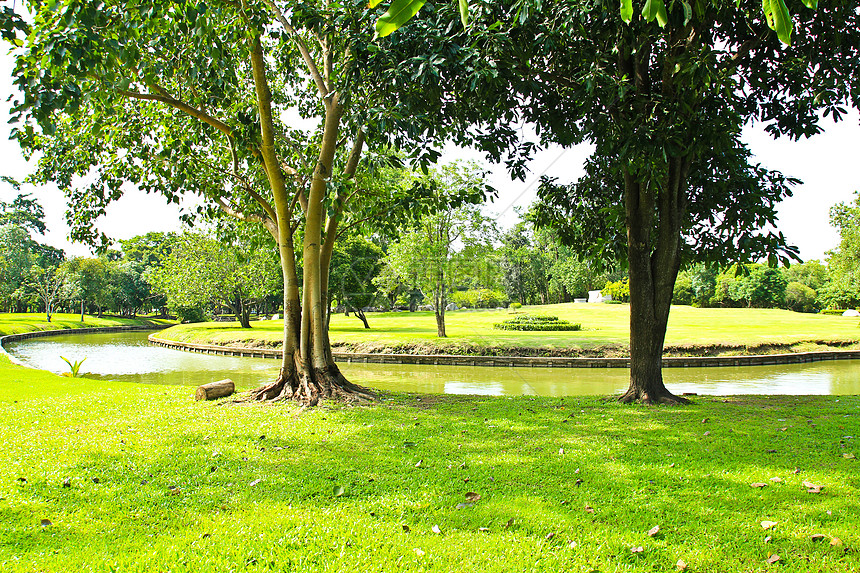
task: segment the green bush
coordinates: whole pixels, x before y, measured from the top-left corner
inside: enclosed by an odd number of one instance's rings
[[[786,288],[785,302],[788,309],[798,312],[812,313],[818,310],[816,302],[816,292],[811,288],[799,282],[790,282]]]
[[[517,331],[578,331],[582,329],[580,323],[571,323],[565,320],[561,320],[556,316],[523,314],[493,325],[495,329]]]
[[[518,310],[518,309],[522,308],[522,304],[518,302],[514,302],[510,304],[510,308],[514,310]]]
[[[841,316],[845,311],[841,309],[824,309],[820,311],[821,314],[830,315],[834,315]]]
[[[504,292],[487,289],[473,289],[464,291],[456,291],[451,294],[450,300],[462,308],[495,308],[500,306],[504,306],[508,299]]]
[[[627,278],[624,278],[616,282],[608,282],[602,290],[601,293],[605,296],[610,295],[613,301],[624,302],[629,302],[630,298],[629,282]]]

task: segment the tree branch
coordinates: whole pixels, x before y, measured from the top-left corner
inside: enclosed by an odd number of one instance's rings
[[[276,6],[273,0],[264,0],[264,2],[273,12],[277,19],[291,37],[300,51],[305,62],[322,98],[326,98],[330,95],[330,90],[325,80],[322,76],[304,40],[291,25],[280,8]]]

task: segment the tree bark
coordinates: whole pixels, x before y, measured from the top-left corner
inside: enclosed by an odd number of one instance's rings
[[[637,181],[634,175],[625,170],[625,205],[627,230],[630,297],[630,386],[618,400],[626,403],[637,402],[648,404],[669,404],[688,403],[686,399],[674,395],[666,389],[662,377],[662,355],[674,283],[680,266],[680,187],[677,181],[658,195],[653,183]],[[655,209],[659,209],[660,218],[656,245],[652,246],[652,234]]]
[[[204,400],[211,400],[232,395],[235,391],[235,387],[233,381],[229,379],[218,381],[199,386],[196,390],[195,395],[195,400],[199,401]]]

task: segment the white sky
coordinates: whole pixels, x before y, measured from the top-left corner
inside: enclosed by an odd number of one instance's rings
[[[860,145],[860,116],[855,109],[845,119],[835,126],[828,118],[823,124],[827,132],[808,140],[794,142],[784,139],[775,141],[757,127],[746,129],[744,136],[757,160],[764,166],[801,179],[804,184],[795,188],[794,196],[780,204],[778,228],[800,249],[802,259],[824,259],[824,252],[838,245],[839,236],[829,224],[829,208],[836,203],[852,200],[854,191],[860,188],[860,177],[857,170]],[[547,149],[537,154],[530,165],[532,172],[525,182],[512,182],[502,166],[494,166],[488,181],[499,190],[499,197],[489,210],[498,214],[501,225],[507,228],[517,221],[514,206],[526,207],[534,200],[537,181],[544,174],[556,177],[563,183],[572,182],[582,173],[582,165],[589,152],[587,145],[570,149]],[[181,230],[177,205],[168,205],[164,198],[130,189],[123,198],[109,207],[106,214],[99,222],[99,229],[114,239],[124,239],[152,231]],[[8,112],[10,105],[5,99],[14,92],[11,83],[12,58],[3,52],[0,56],[0,151],[0,174],[22,180],[30,170],[16,143],[9,140]],[[32,193],[45,209],[48,232],[40,241],[65,249],[68,255],[88,255],[89,247],[70,243],[64,217],[66,204],[64,195],[53,186],[34,188],[27,185],[23,191]],[[446,153],[443,159],[468,158],[481,159],[479,154],[463,150]],[[0,182],[0,201],[10,201],[16,194],[10,187]]]

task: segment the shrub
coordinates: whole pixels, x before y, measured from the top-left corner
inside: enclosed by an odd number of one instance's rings
[[[465,291],[456,291],[452,293],[450,300],[462,308],[495,308],[504,305],[507,301],[507,297],[504,292],[487,289],[474,289]]]
[[[629,283],[627,277],[616,282],[607,282],[606,286],[601,291],[604,296],[608,295],[611,296],[613,301],[624,302],[629,302],[630,296]]]
[[[694,297],[694,293],[691,276],[687,273],[681,272],[678,276],[674,286],[672,304],[687,305],[692,304]]]
[[[816,292],[811,288],[799,282],[790,282],[786,288],[785,298],[786,306],[791,310],[798,312],[803,312],[808,313],[815,312],[818,308],[816,302]]]
[[[556,316],[522,314],[493,325],[495,329],[503,330],[524,331],[577,331],[581,330],[581,324],[577,323],[571,323],[565,320],[561,320]]]
[[[510,308],[514,310],[518,310],[518,309],[522,308],[522,304],[518,302],[514,302],[510,304]]]

